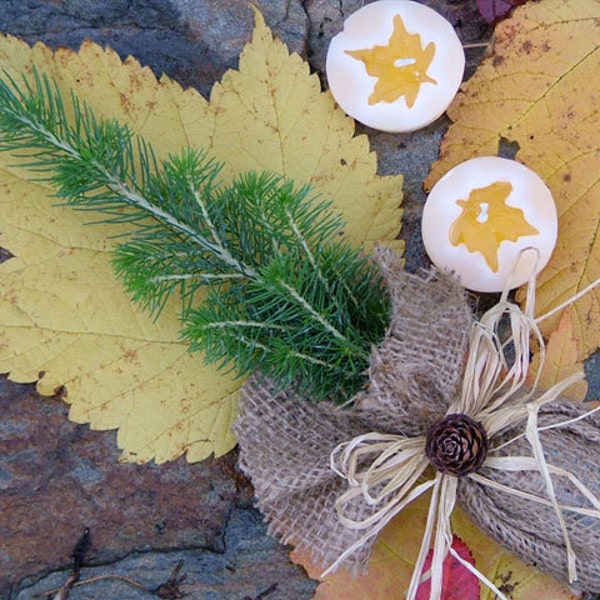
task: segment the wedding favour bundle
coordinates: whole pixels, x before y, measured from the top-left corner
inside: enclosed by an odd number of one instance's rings
[[[345,564],[355,572],[367,570],[370,553],[380,531],[418,497],[430,493],[429,514],[422,540],[407,598],[415,598],[427,554],[433,547],[431,599],[441,596],[443,562],[449,552],[503,599],[507,596],[452,549],[451,512],[459,504],[484,532],[529,564],[583,590],[600,592],[600,414],[588,405],[566,401],[562,393],[579,378],[571,376],[548,390],[539,389],[534,378],[528,378],[531,339],[535,339],[543,354],[544,343],[534,316],[536,274],[547,264],[557,239],[557,214],[549,189],[535,173],[516,161],[495,157],[477,157],[452,169],[432,190],[423,211],[423,240],[435,268],[415,275],[406,273],[395,253],[380,248],[373,258],[383,273],[393,307],[390,326],[382,342],[372,349],[367,386],[342,407],[335,399],[318,403],[257,373],[243,386],[235,432],[241,449],[240,464],[253,481],[258,501],[273,534],[311,553],[326,575]],[[382,0],[368,5],[349,17],[342,32],[332,40],[327,62],[327,76],[333,96],[347,113],[371,127],[389,131],[411,131],[432,122],[444,112],[459,87],[465,59],[452,27],[432,9],[407,0]],[[465,288],[481,292],[502,292],[498,304],[476,319]],[[508,299],[509,290],[526,284],[527,296],[522,308]]]

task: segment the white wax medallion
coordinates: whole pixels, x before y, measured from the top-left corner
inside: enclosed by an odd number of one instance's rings
[[[344,30],[331,40],[326,60],[326,73],[330,89],[336,101],[346,113],[364,124],[376,129],[391,132],[409,132],[423,127],[434,121],[446,110],[456,93],[463,77],[465,61],[463,48],[451,24],[431,8],[410,0],[379,0],[361,8],[344,21]]]
[[[493,156],[476,158],[462,163],[450,170],[432,189],[425,203],[422,220],[422,236],[426,250],[433,263],[441,270],[452,272],[466,288],[481,292],[500,292],[507,286],[512,289],[526,282],[534,271],[538,272],[547,264],[556,243],[558,226],[556,208],[550,191],[538,175],[518,162]]]

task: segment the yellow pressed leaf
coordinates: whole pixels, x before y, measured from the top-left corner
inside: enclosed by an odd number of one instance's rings
[[[371,249],[373,244],[383,242],[401,251],[404,243],[396,239],[400,229],[401,177],[378,177],[376,155],[370,152],[368,138],[364,135],[353,137],[355,125],[354,120],[344,115],[328,92],[321,93],[318,75],[309,73],[309,65],[296,54],[290,55],[285,45],[273,37],[258,12],[252,42],[246,46],[240,57],[239,71],[228,71],[211,92],[210,109],[214,117],[214,130],[210,142],[211,152],[219,159],[227,162],[231,172],[248,169],[267,169],[288,175],[299,183],[311,182],[323,196],[334,200],[335,207],[342,211],[348,223],[346,234],[352,243]]]
[[[557,204],[559,219],[559,240],[551,260],[538,279],[537,308],[540,315],[574,295],[600,276],[600,128],[600,92],[596,83],[600,67],[600,3],[595,0],[543,0],[529,3],[515,10],[512,17],[497,26],[495,54],[483,62],[471,80],[466,83],[448,112],[453,122],[443,141],[439,161],[434,164],[425,185],[429,188],[454,165],[475,156],[497,154],[502,139],[518,143],[517,159],[538,173],[550,187]],[[579,360],[584,359],[600,345],[600,290],[595,290],[577,302],[572,315]],[[558,316],[543,323],[543,331],[547,336],[558,324]]]
[[[313,600],[388,600],[392,598],[403,598],[408,587],[421,542],[421,536],[425,526],[429,501],[429,495],[419,499],[409,506],[384,529],[374,547],[367,574],[354,577],[346,570],[342,569],[320,582]],[[482,533],[460,508],[455,508],[452,518],[453,531],[469,548],[475,560],[475,567],[513,600],[576,600],[577,596],[552,578],[527,565]],[[294,551],[292,559],[306,567],[310,576],[318,579],[321,570],[312,565],[306,554]],[[481,585],[481,600],[492,600],[496,595]]]
[[[0,372],[8,372],[12,381],[38,381],[38,389],[46,395],[65,385],[72,420],[100,429],[119,428],[118,443],[126,460],[163,462],[185,453],[191,462],[227,452],[236,443],[230,431],[240,382],[202,364],[202,356],[188,354],[178,339],[177,302],[170,303],[155,322],[130,302],[109,266],[116,226],[88,225],[90,214],[53,206],[52,189],[32,181],[17,159],[0,154],[0,245],[16,256],[0,265]],[[312,183],[316,190],[332,200],[348,221],[346,233],[353,243],[369,248],[377,241],[402,249],[396,238],[400,227],[401,177],[376,177],[376,156],[370,152],[366,136],[354,137],[354,123],[336,107],[329,94],[320,92],[318,77],[310,75],[308,65],[273,37],[258,13],[253,38],[242,54],[239,71],[229,71],[213,90],[210,102],[165,77],[158,82],[151,71],[130,58],[122,62],[114,51],[86,42],[78,53],[63,48],[54,53],[40,43],[32,49],[12,37],[0,37],[0,67],[17,80],[33,66],[55,78],[66,97],[72,89],[98,115],[126,122],[153,145],[159,158],[188,145],[207,149],[216,159],[227,162],[224,179],[244,169],[268,169],[292,178],[299,184]]]
[[[456,200],[456,204],[463,210],[451,227],[449,233],[451,245],[465,244],[469,252],[480,252],[488,266],[494,273],[498,273],[498,251],[503,241],[516,241],[522,236],[539,234],[539,231],[527,222],[521,209],[508,205],[506,201],[513,188],[509,182],[497,182],[482,188],[476,188],[471,191],[468,198]],[[484,205],[488,207],[488,218],[482,224],[479,220],[480,207]]]
[[[540,375],[538,384],[541,389],[550,389],[552,386],[570,376],[584,373],[583,365],[578,359],[577,344],[573,334],[573,325],[571,315],[573,308],[569,307],[563,311],[557,328],[551,334],[545,349],[545,361]],[[564,396],[574,400],[584,400],[587,393],[587,382],[583,380],[565,390]],[[532,357],[529,374],[529,382],[533,381],[540,368],[540,354],[538,350]]]

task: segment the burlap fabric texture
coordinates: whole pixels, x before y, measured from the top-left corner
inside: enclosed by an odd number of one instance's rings
[[[386,337],[372,355],[367,389],[355,397],[351,407],[341,408],[330,402],[312,403],[288,390],[279,390],[269,381],[257,374],[242,387],[238,418],[234,428],[240,447],[240,466],[253,481],[260,510],[264,513],[271,533],[310,552],[317,563],[327,566],[332,563],[365,532],[346,528],[339,520],[334,503],[349,485],[330,468],[330,454],[338,444],[372,431],[410,436],[424,435],[444,414],[460,388],[472,314],[462,289],[449,278],[431,273],[421,277],[404,273],[397,258],[389,251],[380,251],[377,256],[393,300],[393,317]],[[568,581],[567,560],[563,536],[553,508],[485,486],[461,476],[458,486],[458,503],[488,535],[532,565],[564,582]],[[600,418],[597,413],[568,425],[543,431],[540,435],[547,463],[567,469],[588,486],[596,497],[600,497]],[[563,511],[571,543],[577,555],[578,588],[600,593],[600,519]],[[534,472],[493,470],[484,465],[479,473],[512,488],[544,496],[544,481]],[[575,418],[590,409],[586,405],[557,401],[539,410],[540,427]],[[524,437],[498,452],[494,449],[523,431],[524,423],[490,439],[490,455],[533,455]],[[564,478],[552,477],[557,498],[561,504],[590,507],[578,491]],[[375,540],[375,535],[346,559],[353,571],[365,570]],[[375,509],[358,497],[352,506],[356,519],[367,518]]]

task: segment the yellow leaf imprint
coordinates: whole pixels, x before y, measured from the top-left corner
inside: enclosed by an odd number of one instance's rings
[[[427,72],[435,54],[435,45],[432,41],[423,49],[420,34],[409,34],[400,15],[396,15],[393,22],[394,29],[387,46],[376,46],[372,48],[352,51],[348,49],[345,53],[356,59],[364,62],[368,74],[378,78],[373,91],[368,100],[370,105],[382,102],[393,103],[404,95],[408,108],[412,108],[415,102],[422,84],[427,83],[437,84],[436,80],[428,76]]]
[[[506,205],[506,201],[513,188],[509,182],[496,182],[482,188],[476,188],[471,191],[467,200],[460,199],[455,202],[464,210],[452,225],[449,234],[451,243],[456,246],[464,243],[470,252],[481,252],[487,264],[494,273],[498,272],[498,249],[503,241],[516,242],[520,237],[539,234],[538,230],[527,222],[521,209]]]

